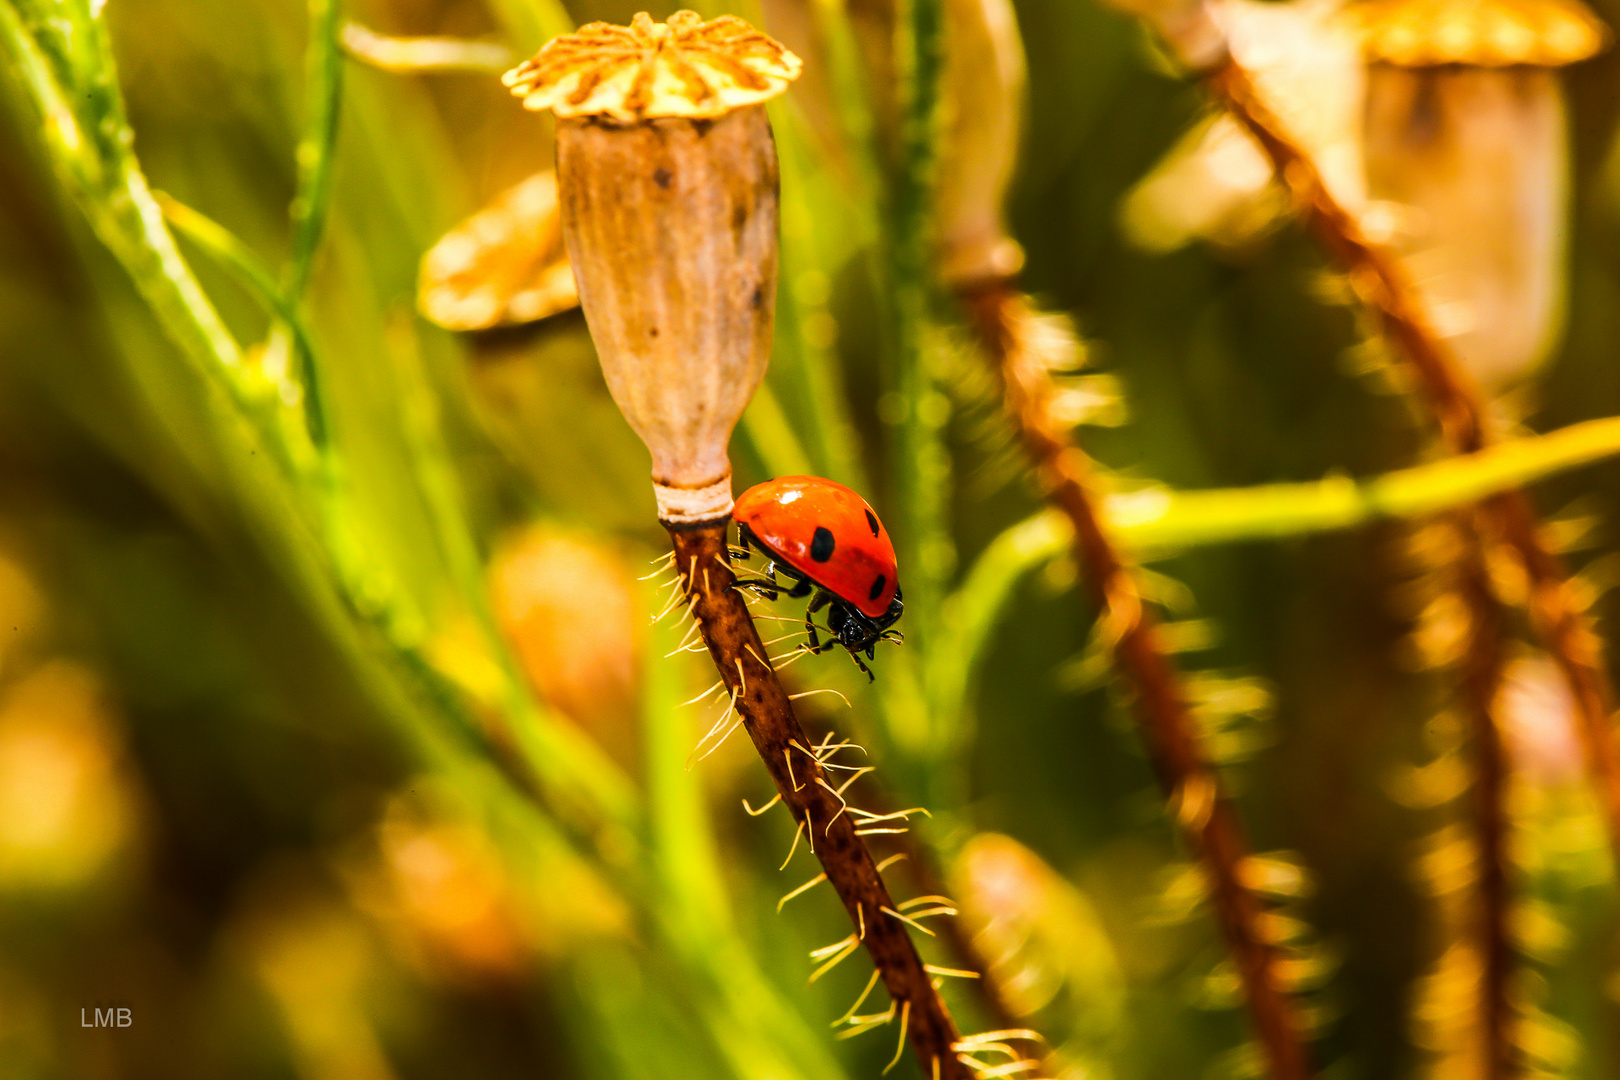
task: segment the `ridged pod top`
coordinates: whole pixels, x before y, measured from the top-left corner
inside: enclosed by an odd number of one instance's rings
[[[629,28],[597,21],[547,43],[536,56],[504,75],[503,82],[532,110],[552,110],[560,118],[599,116],[622,123],[661,118],[714,119],[742,106],[758,104],[779,95],[802,71],[802,61],[779,43],[735,16],[723,16],[705,24],[697,13],[685,9],[658,24],[645,12],[635,15]]]
[[[1407,67],[1424,67],[1451,64],[1491,67],[1519,65],[1555,67],[1587,59],[1608,45],[1608,29],[1581,0],[1361,0],[1347,12],[1361,27],[1367,60]]]

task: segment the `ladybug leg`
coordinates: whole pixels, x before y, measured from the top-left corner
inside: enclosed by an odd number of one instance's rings
[[[774,564],[767,563],[765,570],[765,579],[737,580],[733,588],[746,589],[769,600],[775,601],[780,593],[772,571]]]
[[[866,674],[870,683],[875,682],[875,677],[873,673],[867,665],[854,650],[849,650],[849,654],[856,665],[862,672]],[[871,656],[871,650],[868,648],[868,655]]]
[[[829,641],[824,644],[819,639],[816,626],[811,616],[830,601],[830,595],[824,591],[818,591],[807,606],[805,624],[808,637],[808,648],[813,653],[818,654],[834,645],[835,641]]]
[[[759,587],[756,591],[773,601],[778,598],[779,590],[775,572],[776,568],[774,561],[768,561],[765,565],[763,573],[766,583],[763,587]]]
[[[794,586],[792,590],[786,594],[791,598],[802,598],[809,595],[813,588],[813,584],[808,578],[800,577]]]

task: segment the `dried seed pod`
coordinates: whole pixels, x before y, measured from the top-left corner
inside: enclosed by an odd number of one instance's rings
[[[417,305],[423,316],[450,330],[477,330],[536,321],[578,306],[578,295],[563,241],[555,173],[548,169],[523,180],[446,235],[422,258]]]
[[[1019,135],[1023,120],[1026,66],[1016,18],[1010,0],[946,0],[947,59],[945,85],[948,127],[936,200],[939,219],[940,272],[947,284],[960,285],[1010,278],[1022,267],[1023,251],[1007,232],[1004,211],[1005,196],[1017,163]]]
[[[1365,203],[1365,172],[1361,157],[1360,128],[1365,79],[1359,42],[1340,16],[1340,0],[1296,0],[1286,3],[1227,0],[1221,11],[1233,59],[1252,76],[1257,92],[1289,133],[1309,154],[1338,203],[1357,210]],[[1230,114],[1223,113],[1189,131],[1154,169],[1130,191],[1121,207],[1122,224],[1132,241],[1150,251],[1174,251],[1197,237],[1236,250],[1268,231],[1290,206],[1264,151]]]
[[[777,163],[769,122],[760,103],[781,92],[802,67],[797,57],[738,18],[724,17],[707,23],[685,10],[659,25],[642,12],[628,28],[595,23],[553,41],[503,80],[533,109],[552,109],[558,116],[557,154],[564,236],[586,316],[612,396],[651,452],[659,516],[666,524],[692,524],[726,517],[732,505],[727,445],[732,428],[764,377],[772,334],[778,246]]]
[[[1350,9],[1362,32],[1368,77],[1363,136],[1369,195],[1397,209],[1388,222],[1391,242],[1401,252],[1437,326],[1481,385],[1495,392],[1532,372],[1550,351],[1562,323],[1568,192],[1567,127],[1562,87],[1553,67],[1589,57],[1604,47],[1607,35],[1601,23],[1577,0],[1373,0]]]

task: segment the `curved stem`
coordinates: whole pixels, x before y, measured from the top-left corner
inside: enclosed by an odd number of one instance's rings
[[[288,301],[270,272],[241,240],[217,222],[160,190],[152,193],[170,225],[234,274],[239,282],[254,295],[274,319],[279,319],[286,328],[301,366],[313,365],[315,354],[309,331],[296,306]],[[304,391],[283,377],[276,382],[283,400],[293,400]],[[306,416],[306,422],[312,422],[314,417]]]
[[[1010,414],[1049,488],[1051,500],[1073,525],[1076,556],[1099,613],[1102,631],[1113,644],[1114,665],[1133,692],[1138,723],[1160,781],[1168,795],[1185,843],[1207,877],[1215,912],[1243,984],[1245,1001],[1273,1080],[1304,1080],[1310,1073],[1301,1024],[1277,970],[1278,950],[1260,930],[1260,902],[1243,882],[1240,869],[1250,853],[1236,813],[1204,751],[1178,674],[1168,659],[1156,621],[1141,599],[1130,569],[1109,534],[1088,481],[1089,461],[1062,433],[1050,414],[1051,384],[1046,371],[1024,345],[1019,328],[1028,316],[1024,300],[1005,282],[988,284],[964,295],[982,342],[996,363]]]
[[[1312,159],[1299,147],[1261,99],[1251,77],[1236,61],[1229,59],[1203,77],[1208,90],[1258,140],[1279,176],[1337,260],[1347,269],[1356,295],[1378,320],[1416,377],[1444,438],[1454,452],[1471,453],[1493,441],[1479,392],[1425,315],[1409,277],[1391,253],[1369,242],[1355,217],[1332,197]],[[1543,539],[1533,506],[1521,490],[1496,496],[1485,504],[1486,515],[1519,557],[1531,585],[1529,607],[1533,627],[1563,673],[1577,705],[1580,736],[1590,778],[1602,807],[1616,860],[1620,862],[1620,750],[1614,731],[1615,695],[1596,634],[1570,588],[1567,571]]]

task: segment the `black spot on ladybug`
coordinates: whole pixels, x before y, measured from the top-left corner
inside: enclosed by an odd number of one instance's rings
[[[653,178],[658,186],[662,189],[667,190],[670,186],[672,179],[672,174],[668,169],[662,168],[658,168],[653,174]]]
[[[869,592],[869,600],[876,601],[882,593],[886,585],[886,576],[880,573],[874,581]],[[871,517],[870,512],[867,516]]]
[[[817,526],[813,534],[810,550],[810,556],[815,562],[825,563],[830,559],[834,552],[836,544],[832,532],[821,526]]]
[[[876,537],[880,536],[880,526],[878,520],[870,509],[866,509],[865,515],[873,536]],[[881,575],[879,581],[883,581]]]

